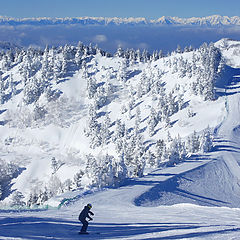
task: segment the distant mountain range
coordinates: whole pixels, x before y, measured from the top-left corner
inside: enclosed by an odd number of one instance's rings
[[[46,17],[36,18],[14,18],[10,17],[0,16],[0,25],[48,25],[71,24],[90,25],[94,25],[98,26],[101,25],[105,26],[112,25],[146,25],[154,26],[171,25],[179,25],[202,26],[240,26],[240,16],[227,17],[229,16],[212,15],[214,16],[202,17],[181,18],[177,17],[168,17],[164,16],[157,19],[151,20],[144,18],[135,18],[131,17],[127,18],[119,18],[115,17],[111,18],[101,17],[76,17],[72,18],[68,17],[62,18],[50,18]]]

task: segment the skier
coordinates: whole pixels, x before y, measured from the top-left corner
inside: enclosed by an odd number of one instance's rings
[[[88,221],[86,220],[87,217],[89,220],[89,221],[92,220],[93,220],[89,215],[89,214],[93,216],[95,214],[89,210],[93,207],[92,206],[89,202],[89,204],[87,204],[81,212],[79,216],[79,222],[80,220],[83,225],[80,232],[78,233],[83,234],[88,234],[87,229],[88,225]]]

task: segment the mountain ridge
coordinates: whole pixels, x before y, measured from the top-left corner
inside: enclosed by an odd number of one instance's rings
[[[28,18],[17,18],[4,16],[0,16],[0,25],[46,25],[74,24],[78,24],[86,26],[91,25],[97,25],[108,26],[114,25],[118,26],[121,25],[134,26],[138,25],[153,26],[173,26],[177,25],[196,26],[240,26],[240,16],[236,16],[228,17],[230,16],[211,15],[213,16],[183,18],[177,17],[165,16],[155,19],[148,19],[144,17],[140,17],[136,18],[132,17],[123,18],[115,17],[90,17],[86,16],[82,17],[66,17],[62,18],[58,17],[50,17]]]

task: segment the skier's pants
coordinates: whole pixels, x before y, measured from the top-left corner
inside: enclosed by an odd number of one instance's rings
[[[81,221],[83,225],[81,229],[81,232],[86,232],[88,227],[88,221],[85,220],[81,220]]]

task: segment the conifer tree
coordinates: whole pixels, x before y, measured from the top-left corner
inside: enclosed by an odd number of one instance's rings
[[[83,51],[84,47],[82,43],[83,42],[78,42],[77,48],[76,49],[75,60],[75,64],[79,67],[81,66],[82,58],[84,52]]]
[[[119,70],[118,68],[117,75],[117,79],[120,83],[121,82],[125,83],[127,79],[126,66],[126,61],[124,60],[123,59],[120,63]]]
[[[146,163],[151,167],[157,167],[156,160],[156,159],[153,153],[149,150],[145,153],[145,155]]]
[[[106,113],[106,114],[103,121],[102,125],[101,130],[102,145],[106,145],[110,139],[110,130],[109,130],[111,123],[111,121],[108,113]]]
[[[115,54],[116,57],[123,57],[124,56],[124,52],[122,48],[119,46]]]
[[[97,117],[96,107],[92,104],[90,104],[89,106],[88,121],[87,123],[88,125],[86,130],[85,128],[85,132],[86,136],[90,138],[90,147],[93,148],[100,146],[102,141],[101,132],[101,124],[98,122]]]
[[[96,79],[93,77],[88,77],[87,80],[87,90],[88,98],[90,99],[94,98],[96,91],[97,93],[97,88]]]
[[[203,131],[201,138],[200,148],[203,153],[210,152],[212,150],[213,146],[213,139],[211,131],[209,127]]]
[[[2,75],[0,75],[0,104],[3,104],[4,102],[5,93],[4,95],[5,88],[4,87],[4,82],[2,78]]]
[[[88,177],[91,181],[91,185],[94,186],[100,187],[99,186],[99,180],[100,170],[96,160],[94,156],[90,154],[88,155],[86,155],[86,161],[87,159],[86,165],[85,172]]]
[[[150,137],[154,135],[156,124],[157,126],[158,122],[157,114],[154,108],[152,107],[151,106],[149,118],[148,120],[148,124],[149,134]]]
[[[24,198],[23,194],[19,191],[15,191],[12,195],[12,199],[11,206],[14,207],[24,207],[26,204],[24,200]]]
[[[157,165],[158,167],[163,160],[164,160],[164,156],[166,151],[166,144],[163,139],[161,139],[157,141],[156,146],[156,155],[157,161]]]
[[[195,153],[199,151],[200,149],[200,142],[199,137],[196,132],[195,129],[193,133],[189,138],[188,136],[188,143],[187,143],[188,145],[187,146],[188,152],[193,153]]]
[[[75,184],[76,188],[81,187],[82,179],[82,178],[84,174],[85,173],[81,170],[79,170],[74,176],[73,180],[74,182],[74,186]]]

